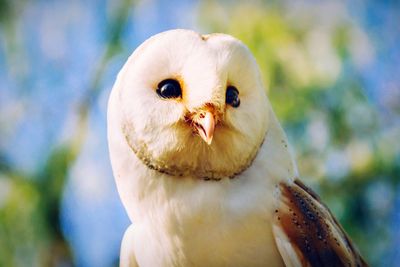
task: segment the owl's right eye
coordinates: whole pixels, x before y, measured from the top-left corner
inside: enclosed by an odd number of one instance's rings
[[[180,85],[178,81],[173,79],[168,79],[161,81],[158,85],[158,87],[156,91],[159,96],[163,98],[177,98],[182,96],[181,86]]]

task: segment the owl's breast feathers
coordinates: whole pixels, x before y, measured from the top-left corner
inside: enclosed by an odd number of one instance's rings
[[[362,258],[343,229],[328,209],[314,192],[303,184],[300,180],[297,179],[292,182],[281,182],[278,187],[280,193],[278,197],[278,203],[275,212],[275,219],[273,225],[273,230],[278,248],[286,265],[295,267],[302,266],[368,266]]]

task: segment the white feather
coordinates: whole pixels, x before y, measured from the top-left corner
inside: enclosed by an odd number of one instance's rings
[[[134,251],[134,245],[135,237],[134,235],[135,231],[135,227],[132,225],[130,225],[124,234],[124,236],[121,245],[120,262],[120,266],[123,267],[139,267],[136,261],[136,259]]]

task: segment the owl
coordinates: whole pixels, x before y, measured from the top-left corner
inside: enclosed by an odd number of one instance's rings
[[[132,224],[126,231],[122,240],[120,260],[120,266],[160,267],[165,266],[247,266],[368,266],[340,225],[317,195],[300,181],[295,161],[288,147],[288,142],[267,97],[256,61],[246,46],[234,37],[224,34],[202,35],[189,30],[176,29],[160,33],[147,40],[134,51],[119,73],[110,95],[108,107],[108,139],[111,163],[119,195]]]

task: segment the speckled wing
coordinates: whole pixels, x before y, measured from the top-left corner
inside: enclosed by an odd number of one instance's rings
[[[279,184],[277,199],[277,206],[274,217],[273,230],[278,249],[287,267],[291,267],[310,266],[314,267],[359,266],[368,266],[355,248],[347,235],[328,209],[314,192],[303,184],[299,179],[289,182],[283,182]]]

